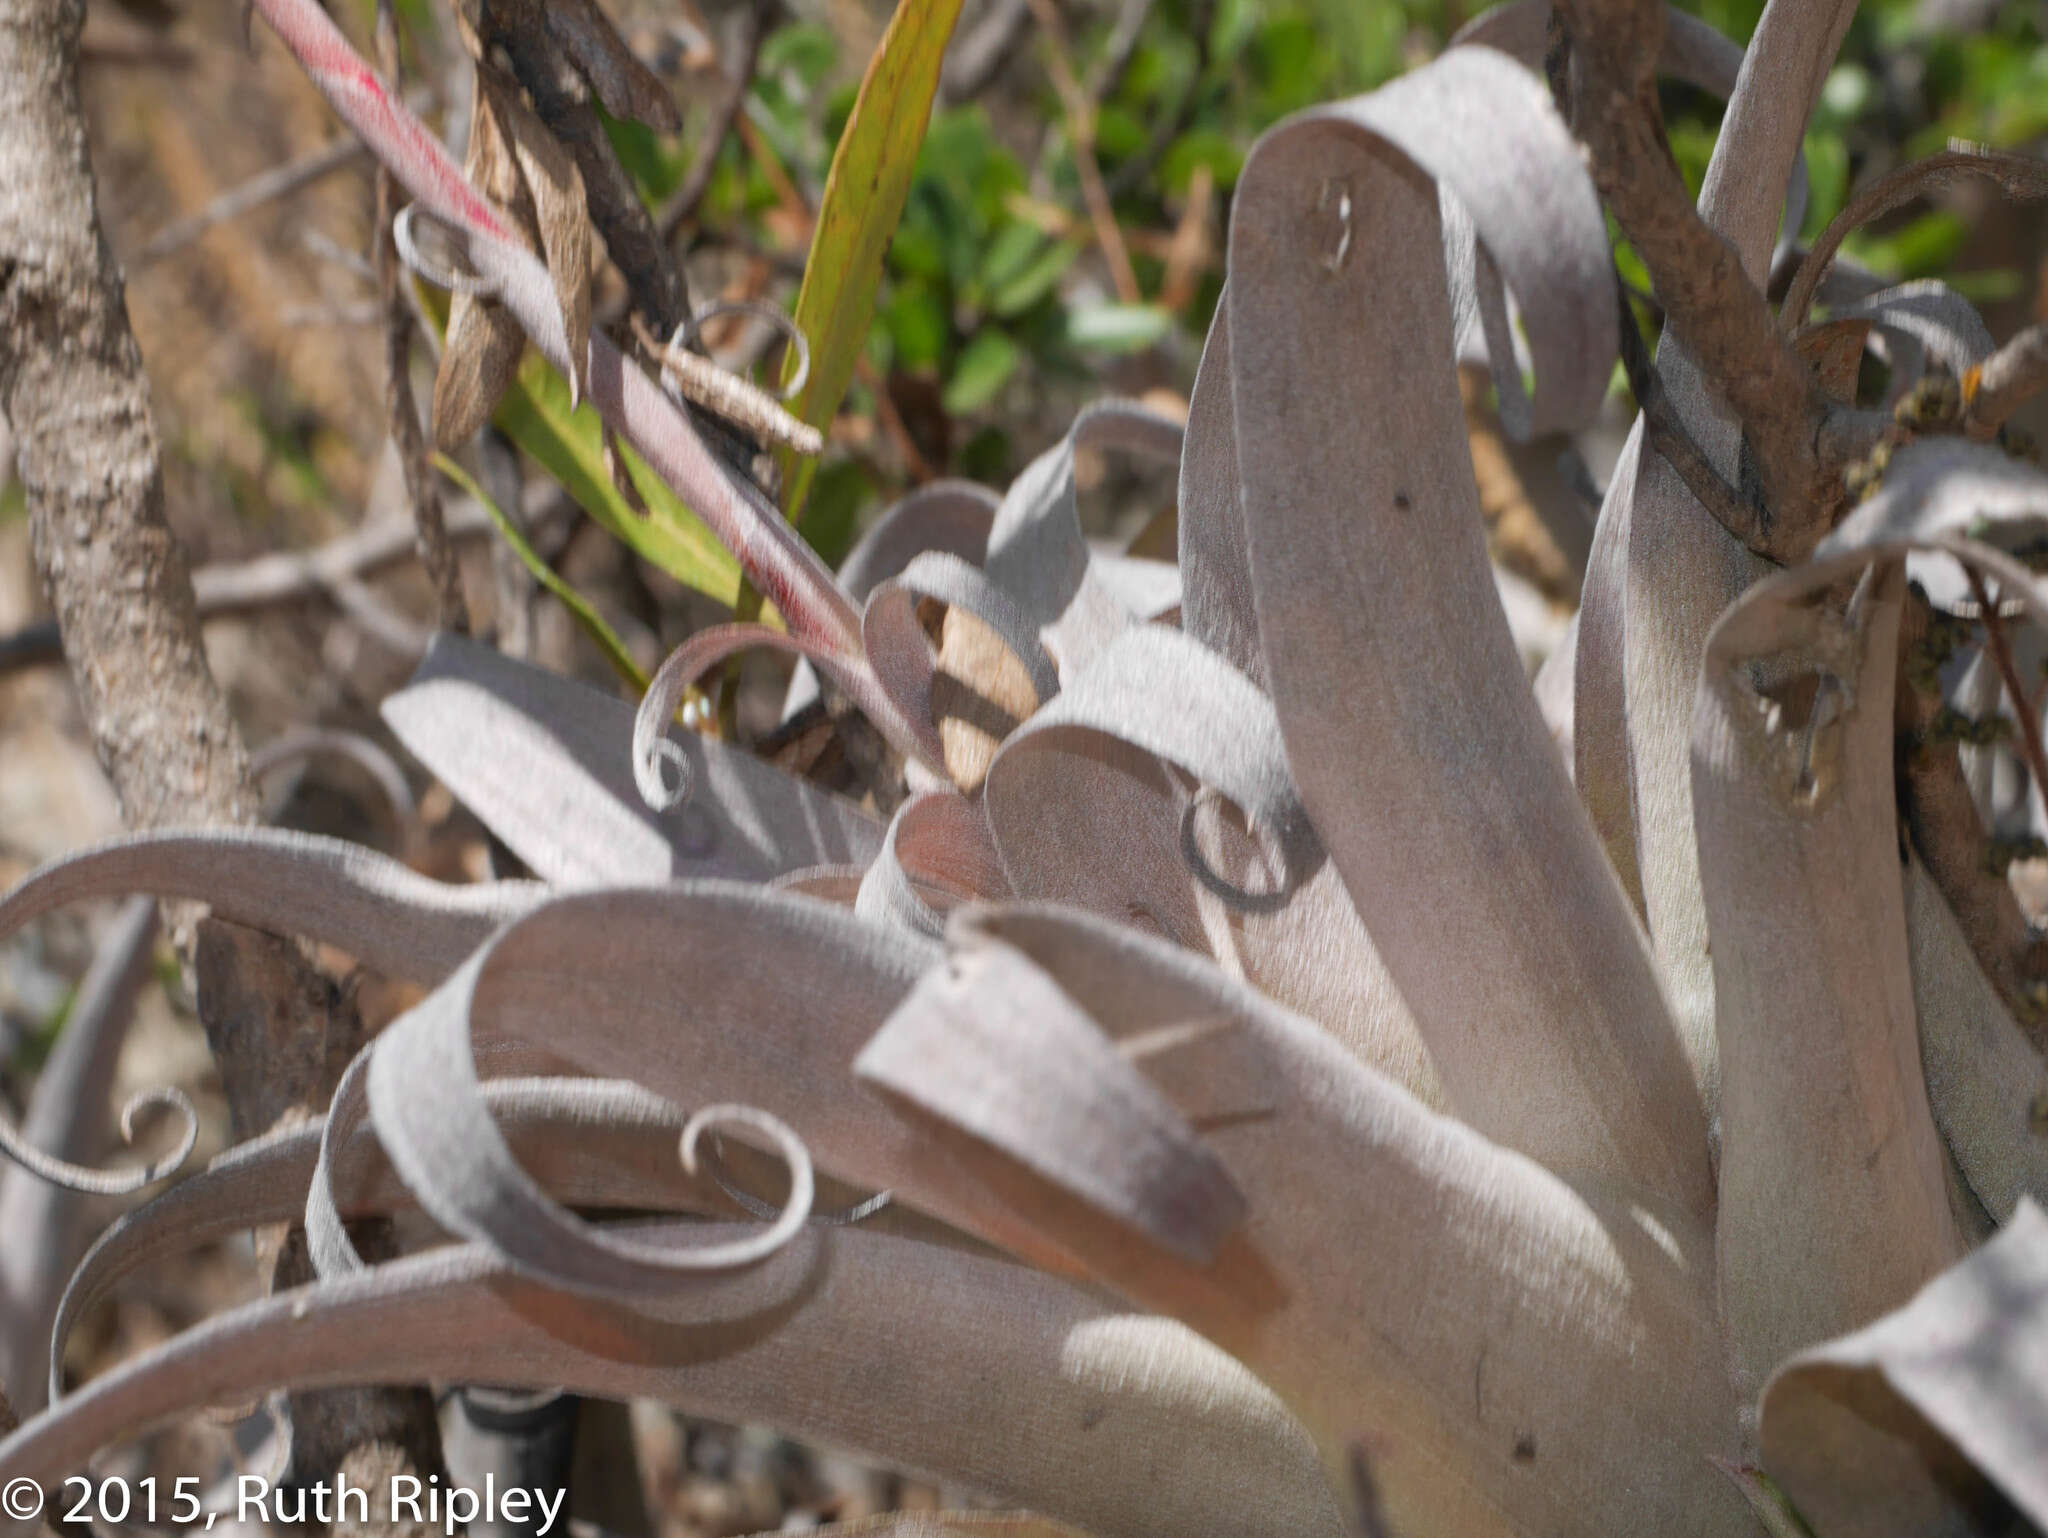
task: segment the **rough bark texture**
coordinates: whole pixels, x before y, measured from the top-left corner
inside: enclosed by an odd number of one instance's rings
[[[6,1397],[4,1389],[0,1389],[0,1436],[5,1436],[17,1427],[18,1421]]]
[[[1780,331],[1761,291],[1745,275],[1736,249],[1702,219],[1666,142],[1655,78],[1664,25],[1663,0],[1558,0],[1571,43],[1570,117],[1574,131],[1586,145],[1601,194],[1651,274],[1657,301],[1739,421],[1756,459],[1762,494],[1758,528],[1730,530],[1758,553],[1783,562],[1802,558],[1827,530],[1838,494],[1815,447],[1822,406],[1815,379]]]
[[[84,14],[83,0],[0,0],[0,260],[0,400],[16,436],[18,471],[27,493],[36,559],[53,602],[89,729],[132,827],[247,822],[258,812],[242,743],[203,656],[187,558],[165,522],[156,443],[139,354],[127,321],[121,279],[99,223],[75,75],[76,45]]]
[[[2048,1048],[2048,940],[2032,931],[2009,881],[1986,860],[1987,835],[1962,769],[1955,741],[1931,740],[1943,703],[1939,692],[1916,686],[1902,665],[1896,686],[1897,780],[1908,834],[1971,944],[1976,960],[2037,1047]],[[1908,597],[1900,637],[1902,659],[1910,663],[1914,649],[1926,646],[1933,611],[1917,591]]]
[[[260,810],[243,744],[204,654],[189,563],[168,525],[146,376],[127,317],[122,279],[100,224],[76,77],[83,0],[0,0],[0,404],[13,428],[39,572],[50,594],[86,721],[131,828],[250,823]],[[197,963],[200,1009],[215,1043],[238,1132],[262,1131],[287,1111],[323,1102],[360,1035],[354,1012],[286,939],[188,914],[172,926],[183,953]],[[394,1415],[435,1447],[432,1409],[400,1397],[358,1428],[375,1436]]]

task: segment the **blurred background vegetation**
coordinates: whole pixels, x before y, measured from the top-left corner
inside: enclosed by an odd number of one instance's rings
[[[1259,131],[1299,107],[1366,90],[1433,54],[1482,7],[1453,0],[1058,0],[971,0],[962,15],[909,200],[890,252],[871,337],[803,522],[828,559],[844,551],[860,521],[908,485],[944,473],[1003,483],[1094,394],[1186,391],[1218,293],[1230,196],[1245,153]],[[314,527],[334,503],[361,505],[378,451],[377,340],[367,287],[338,260],[365,247],[369,180],[365,165],[222,225],[159,263],[134,263],[153,234],[244,179],[332,137],[332,122],[260,35],[253,69],[231,0],[93,0],[86,75],[117,249],[129,260],[139,330],[162,395],[174,490],[203,549],[224,542],[218,524]],[[793,302],[830,159],[889,11],[879,0],[624,0],[621,29],[674,82],[687,119],[678,136],[616,121],[606,125],[651,208],[667,208],[690,174],[750,31],[761,35],[743,105],[698,202],[673,233],[698,301],[719,295]],[[1812,188],[1804,232],[1817,233],[1854,184],[1958,138],[2022,151],[2048,135],[2048,9],[2036,0],[1868,0],[1826,85],[1807,148]],[[2000,336],[2039,311],[2039,218],[1968,190],[1906,210],[1850,242],[1849,254],[1901,279],[1941,273],[1979,303]],[[459,138],[462,59],[440,0],[404,0],[408,66],[444,133]],[[1674,85],[1665,100],[1674,152],[1696,185],[1710,155],[1721,104]],[[1738,40],[1753,30],[1762,0],[1687,0],[1685,6]],[[367,39],[371,0],[339,0],[345,25]],[[1087,183],[1098,173],[1121,252],[1112,251]]]

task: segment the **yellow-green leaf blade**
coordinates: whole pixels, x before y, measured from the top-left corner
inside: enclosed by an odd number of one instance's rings
[[[810,343],[811,369],[806,385],[790,409],[802,420],[825,431],[842,402],[870,329],[887,250],[906,202],[936,92],[942,58],[961,8],[961,0],[901,0],[872,58],[828,175],[794,319]],[[815,472],[815,462],[783,454],[784,507],[793,518],[800,512]]]
[[[741,573],[736,559],[631,448],[621,443],[618,449],[648,511],[645,518],[634,511],[616,489],[605,466],[601,419],[588,403],[570,411],[568,384],[539,354],[530,351],[494,416],[500,429],[549,472],[590,516],[635,551],[679,582],[730,605],[737,600]]]
[[[594,605],[550,567],[477,481],[445,454],[435,455],[436,466],[478,501],[507,543],[543,588],[562,602],[623,679],[644,695],[650,679]]]

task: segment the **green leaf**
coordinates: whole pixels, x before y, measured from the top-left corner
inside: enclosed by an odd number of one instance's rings
[[[870,327],[889,243],[903,210],[931,112],[943,55],[961,8],[961,0],[900,0],[865,75],[859,97],[832,160],[794,317],[811,344],[811,372],[805,387],[790,409],[802,420],[827,430],[849,384]],[[815,461],[783,454],[784,509],[793,517],[800,512],[815,472]]]
[[[947,412],[957,415],[973,412],[988,404],[1014,373],[1023,357],[1022,349],[1007,333],[991,327],[980,330],[963,350],[941,398]]]
[[[564,604],[614,668],[638,693],[645,694],[650,679],[596,608],[542,559],[520,531],[473,477],[445,454],[435,454],[435,466],[477,500],[495,524],[499,532],[537,581]]]
[[[1009,283],[1028,268],[1047,242],[1047,237],[1031,224],[1011,219],[998,230],[983,255],[980,276],[981,283],[989,290],[997,290]]]
[[[1074,347],[1109,353],[1129,353],[1142,351],[1156,344],[1169,334],[1174,323],[1171,313],[1155,305],[1108,303],[1074,311],[1067,318],[1066,341]]]
[[[514,381],[500,401],[494,419],[501,430],[556,478],[583,510],[632,549],[679,582],[730,605],[738,596],[740,576],[737,560],[630,447],[620,444],[619,452],[647,510],[645,517],[635,511],[617,489],[605,464],[600,418],[588,403],[571,413],[566,381],[531,348]]]
[[[989,300],[989,309],[994,315],[1007,318],[1029,309],[1051,292],[1059,280],[1084,248],[1084,242],[1070,239],[1050,246],[1019,274],[992,293]]]

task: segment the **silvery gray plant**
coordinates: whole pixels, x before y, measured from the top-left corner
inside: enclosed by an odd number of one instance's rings
[[[2048,522],[2048,479],[1981,434],[1924,431],[1862,467],[1867,496],[1794,561],[1754,556],[1703,503],[1686,449],[1743,486],[1743,433],[1679,337],[1655,365],[1680,442],[1639,421],[1605,494],[1580,616],[1532,690],[1495,594],[1456,381],[1459,356],[1486,356],[1512,433],[1581,428],[1602,402],[1625,336],[1600,194],[1543,78],[1544,10],[1510,6],[1439,58],[1367,97],[1290,118],[1258,142],[1234,196],[1228,275],[1184,426],[1120,401],[1093,407],[1001,497],[957,482],[927,487],[884,518],[836,576],[711,456],[657,385],[599,335],[571,337],[546,268],[362,67],[312,0],[257,0],[266,17],[491,293],[737,553],[787,624],[708,630],[671,656],[639,708],[446,636],[384,714],[395,734],[539,879],[444,886],[363,848],[286,832],[150,833],[59,860],[0,900],[0,933],[85,898],[146,892],[329,944],[429,991],[351,1067],[325,1120],[252,1139],[115,1223],[68,1282],[47,1361],[109,1287],[172,1252],[258,1224],[304,1219],[320,1280],[224,1313],[59,1398],[0,1445],[0,1478],[56,1479],[148,1424],[285,1387],[454,1379],[642,1398],[851,1450],[1101,1535],[1382,1535],[1995,1533],[2048,1522],[2048,1173],[2041,1027],[1999,989],[1900,817],[1894,716],[1910,613],[1988,617],[1938,668],[1937,693],[1992,644],[2048,624],[2048,590],[2020,559]],[[1769,267],[1809,103],[1852,7],[1773,0],[1750,56],[1674,17],[1663,67],[1734,93],[1702,208],[1752,279]],[[786,647],[868,714],[913,787],[888,821],[674,720],[686,688],[739,648]],[[1884,289],[1841,264],[1819,295],[1890,368],[1893,398],[1985,363],[1993,344],[1974,312],[1938,284]],[[1178,462],[1178,565],[1101,553],[1081,536],[1074,457],[1084,447]],[[447,1242],[370,1266],[354,1253],[347,1220],[419,1208]],[[1014,718],[993,735],[942,731],[933,691],[963,669]],[[919,614],[947,610],[943,658]]]

